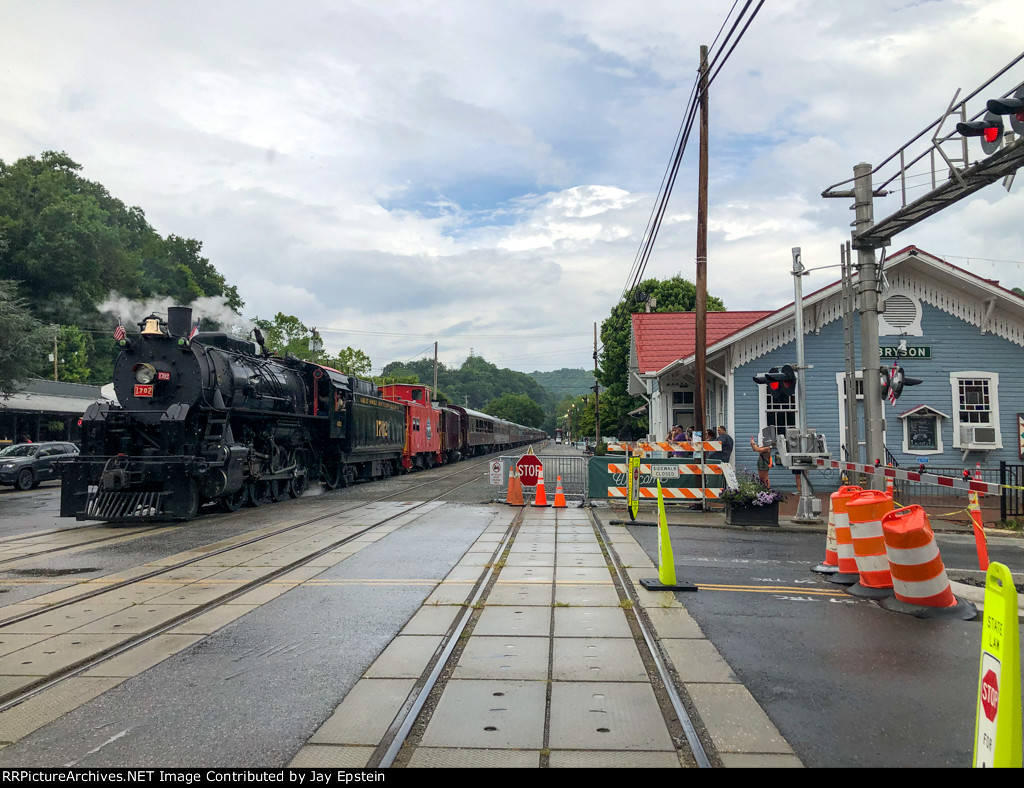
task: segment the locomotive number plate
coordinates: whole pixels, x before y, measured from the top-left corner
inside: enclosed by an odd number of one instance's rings
[[[153,397],[154,393],[154,387],[151,383],[146,385],[140,384],[136,384],[134,387],[134,396],[139,397]]]

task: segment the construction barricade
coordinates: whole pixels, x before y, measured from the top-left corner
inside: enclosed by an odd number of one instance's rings
[[[713,461],[696,461],[683,458],[644,458],[641,463],[638,495],[640,501],[656,502],[658,493],[657,486],[660,482],[663,499],[666,504],[677,503],[691,504],[718,500],[726,487],[726,474],[729,469],[726,464]],[[592,498],[612,501],[619,499],[623,502],[627,501],[629,480],[628,465],[625,459],[612,456],[592,457],[589,467],[589,490]]]
[[[893,595],[893,584],[886,551],[881,521],[894,507],[892,499],[887,493],[875,490],[866,490],[857,494],[847,505],[853,547],[859,578],[858,582],[848,588],[849,594],[874,599],[880,599]]]
[[[971,602],[955,598],[927,515],[921,506],[912,505],[885,514],[881,521],[886,551],[890,569],[894,595],[878,602],[886,610],[908,613],[920,618],[956,618],[966,620],[973,619],[978,611]]]
[[[827,578],[831,582],[843,585],[852,585],[858,582],[859,578],[851,533],[847,506],[850,500],[863,492],[863,488],[855,485],[844,485],[835,493],[830,496],[830,508],[832,515],[836,545],[837,564],[838,570]]]

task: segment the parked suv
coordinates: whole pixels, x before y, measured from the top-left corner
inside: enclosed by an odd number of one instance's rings
[[[21,490],[26,490],[36,487],[42,481],[61,478],[58,462],[76,457],[80,451],[74,444],[66,442],[16,443],[0,450],[0,485],[12,485]]]

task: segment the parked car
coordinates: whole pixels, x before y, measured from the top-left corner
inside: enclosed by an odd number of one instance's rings
[[[79,449],[75,444],[67,442],[42,442],[40,443],[23,443],[11,445],[0,450],[0,485],[11,485],[20,490],[26,490],[36,487],[40,482],[60,478],[59,461],[72,459],[79,454]]]

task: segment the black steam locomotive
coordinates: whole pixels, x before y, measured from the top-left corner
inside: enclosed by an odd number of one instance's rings
[[[379,396],[375,385],[299,359],[271,357],[257,331],[257,343],[218,332],[193,333],[189,307],[170,307],[166,323],[154,314],[142,321],[138,338],[121,337],[122,351],[114,367],[114,388],[121,407],[102,402],[92,404],[83,417],[82,453],[65,467],[62,479],[61,516],[113,521],[182,520],[195,517],[201,501],[214,500],[227,510],[301,494],[312,479],[324,478],[328,486],[355,477],[351,469],[346,477],[337,471],[348,464],[369,477],[392,474],[404,440],[404,408]],[[323,462],[331,464],[332,473],[320,473]]]
[[[114,367],[114,385],[119,405],[99,401],[89,407],[82,420],[82,453],[62,469],[61,515],[84,520],[129,521],[187,520],[195,516],[202,502],[215,502],[227,511],[301,495],[310,483],[320,481],[329,489],[358,480],[369,480],[541,439],[545,433],[461,408],[431,405],[429,388],[417,385],[378,387],[374,384],[300,359],[271,356],[258,329],[253,341],[218,332],[196,332],[188,307],[170,307],[166,322],[153,313],[139,324],[140,335],[131,338],[120,329],[115,336],[123,349]]]

